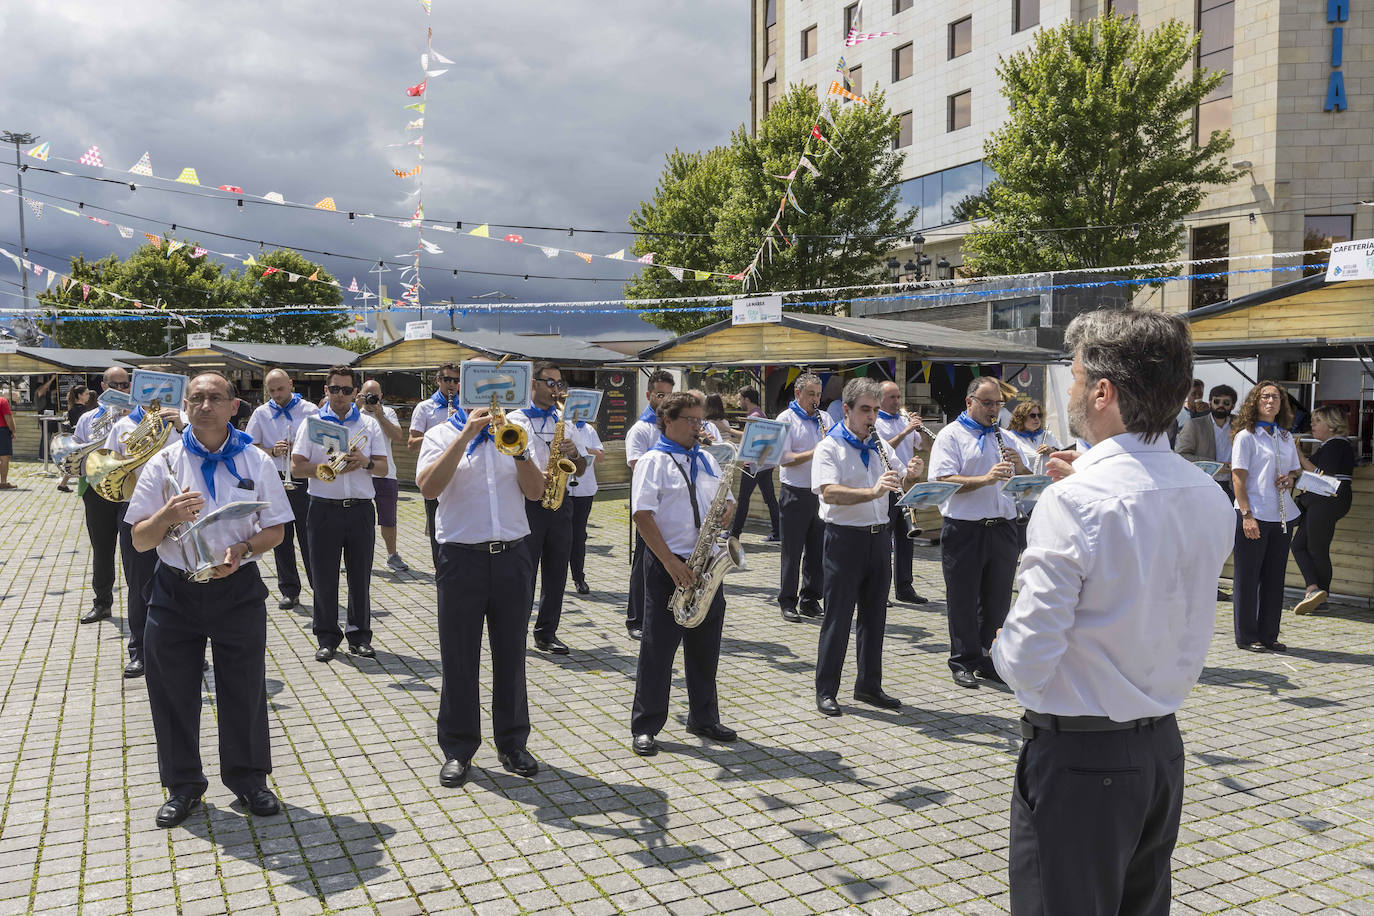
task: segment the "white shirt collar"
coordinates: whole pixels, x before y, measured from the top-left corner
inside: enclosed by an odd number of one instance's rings
[[[1147,443],[1141,435],[1126,432],[1094,444],[1087,453],[1074,460],[1074,471],[1080,471],[1104,460],[1124,454],[1147,452],[1163,452],[1170,451],[1167,438],[1162,435]]]

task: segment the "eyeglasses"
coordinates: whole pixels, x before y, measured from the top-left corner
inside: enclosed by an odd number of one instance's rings
[[[568,387],[565,381],[545,378],[538,378],[533,381],[544,384],[551,389],[565,389]]]
[[[1043,414],[1038,413],[1029,413],[1026,415],[1026,419],[1041,419]]]
[[[1276,401],[1280,400],[1280,396],[1275,393],[1273,394],[1265,394],[1261,395],[1256,399],[1259,401]]]
[[[704,418],[691,416],[682,415],[675,419],[685,422],[695,427],[702,427],[705,423]]]
[[[460,381],[460,377],[450,376],[439,376],[437,380],[441,383],[445,383],[458,384]]]
[[[130,389],[131,385],[129,381],[117,382],[107,383],[107,387],[109,387],[121,390],[126,390]]]
[[[350,385],[344,386],[330,385],[326,390],[331,394],[352,395],[356,389]]]
[[[187,402],[189,406],[197,406],[203,404],[212,408],[216,408],[226,403],[232,399],[215,394],[210,395],[196,396],[187,396]]]
[[[1234,402],[1230,399],[1218,398],[1213,398],[1210,402],[1213,406],[1226,407],[1232,407]]]
[[[990,400],[974,397],[973,399],[987,409],[1002,408],[1005,404],[1005,400]]]

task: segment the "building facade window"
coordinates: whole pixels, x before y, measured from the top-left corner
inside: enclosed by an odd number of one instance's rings
[[[1012,0],[1013,12],[1013,32],[1019,32],[1039,24],[1040,10],[1040,0]]]
[[[972,17],[970,16],[949,24],[948,29],[948,59],[953,59],[970,52],[972,48]]]
[[[912,144],[913,134],[913,114],[910,110],[898,115],[899,127],[897,138],[894,142],[894,148],[901,148],[908,147]]]
[[[1008,330],[1040,327],[1041,305],[1039,297],[1020,300],[990,301],[989,329],[994,330]]]
[[[860,9],[860,3],[856,2],[845,7],[843,19],[844,23],[844,28],[843,37],[847,38],[851,30],[862,29]]]
[[[918,209],[916,228],[925,229],[966,221],[976,200],[985,196],[989,185],[995,180],[995,173],[980,160],[907,180],[898,185],[901,207]]]
[[[1228,298],[1228,277],[1199,276],[1224,272],[1228,269],[1225,261],[1209,264],[1195,264],[1190,269],[1190,310],[1224,301]],[[1191,259],[1196,259],[1225,258],[1229,256],[1229,223],[1191,229]]]
[[[914,60],[913,43],[908,43],[892,51],[892,76],[891,81],[894,83],[908,78],[913,75]]]
[[[850,91],[856,95],[863,95],[862,83],[863,75],[861,66],[856,66],[849,69]]]
[[[801,59],[805,60],[816,54],[818,50],[817,42],[818,36],[818,27],[814,25],[803,30],[801,34],[800,48],[801,50]]]
[[[1134,16],[1138,16],[1138,0],[1109,0],[1108,8],[1110,12],[1123,18],[1128,18]]]
[[[763,114],[766,116],[776,102],[777,98],[777,79],[770,79],[764,83],[763,92]]]
[[[893,15],[903,12],[912,8],[914,4],[914,0],[893,0]]]
[[[1201,145],[1206,143],[1214,131],[1228,130],[1232,125],[1234,21],[1235,0],[1198,0],[1197,28],[1200,34],[1197,64],[1200,68],[1227,72],[1222,81],[1198,106],[1196,120],[1196,142]]]
[[[1304,229],[1303,250],[1308,253],[1303,256],[1304,277],[1325,272],[1331,246],[1337,243],[1351,241],[1353,237],[1353,215],[1306,215],[1304,219]]]
[[[948,123],[947,130],[950,132],[969,127],[971,123],[971,90],[966,90],[948,97]]]

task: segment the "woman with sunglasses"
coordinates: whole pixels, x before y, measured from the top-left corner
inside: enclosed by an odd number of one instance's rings
[[[1012,412],[1008,427],[1011,434],[1007,439],[1008,444],[1018,452],[1025,466],[1033,472],[1040,472],[1049,456],[1059,448],[1048,435],[1044,425],[1044,408],[1040,402],[1028,399],[1020,401]],[[1035,503],[1018,501],[1018,535],[1021,551],[1025,550],[1027,526]]]

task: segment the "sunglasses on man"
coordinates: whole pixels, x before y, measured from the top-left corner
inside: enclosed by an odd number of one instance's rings
[[[326,390],[331,394],[352,395],[357,389],[351,385],[330,385]]]

